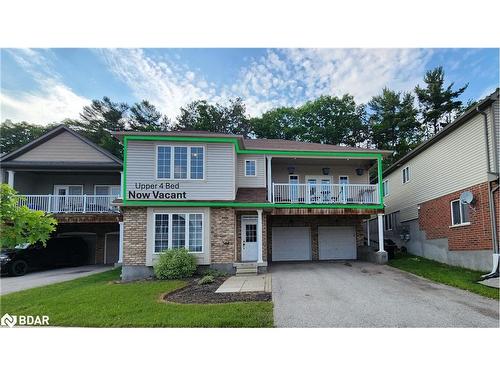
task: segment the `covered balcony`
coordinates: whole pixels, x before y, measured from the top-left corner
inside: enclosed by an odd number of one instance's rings
[[[377,158],[312,158],[268,157],[267,161],[268,185],[268,201],[277,204],[320,204],[345,205],[349,204],[364,205],[381,204],[380,187],[378,181]]]
[[[34,210],[41,210],[50,213],[119,213],[119,209],[111,203],[120,196],[118,195],[50,195],[29,195],[19,196],[19,205],[23,205]]]

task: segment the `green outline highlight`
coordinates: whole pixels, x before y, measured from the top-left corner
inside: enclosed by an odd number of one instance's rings
[[[326,151],[296,151],[274,150],[245,150],[241,149],[237,138],[225,137],[186,137],[130,135],[126,135],[123,139],[124,148],[123,165],[123,181],[122,198],[124,206],[179,206],[184,207],[188,206],[205,207],[231,207],[264,208],[322,208],[341,209],[345,208],[356,209],[383,209],[382,162],[382,153],[358,152]],[[378,205],[346,204],[290,204],[258,203],[228,202],[221,202],[177,201],[174,202],[153,200],[149,201],[128,200],[126,196],[126,177],[128,150],[128,139],[136,141],[154,141],[161,140],[177,142],[229,143],[233,143],[237,154],[257,154],[276,155],[299,156],[334,156],[354,158],[366,158],[377,159],[377,170],[379,185],[379,198],[380,202]]]

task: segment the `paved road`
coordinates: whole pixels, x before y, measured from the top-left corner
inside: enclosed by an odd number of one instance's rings
[[[29,273],[23,276],[17,277],[2,276],[0,279],[0,295],[3,295],[14,292],[29,289],[40,286],[52,284],[75,279],[93,274],[111,270],[113,267],[100,265],[91,265],[87,266],[64,268]]]
[[[279,327],[499,327],[499,304],[497,300],[490,299],[459,289],[432,282],[388,266],[382,266],[364,262],[340,263],[291,263],[275,264],[271,267],[275,325]]]

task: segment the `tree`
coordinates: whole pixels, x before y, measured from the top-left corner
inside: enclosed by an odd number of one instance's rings
[[[67,120],[63,123],[73,128],[96,144],[102,147],[117,156],[121,158],[123,150],[117,139],[110,135],[112,131],[124,131],[128,122],[128,117],[129,106],[125,103],[112,102],[107,96],[100,100],[93,100],[90,106],[84,106],[79,120]]]
[[[168,118],[164,116],[158,111],[154,105],[145,100],[136,103],[130,108],[130,112],[129,125],[131,130],[140,131],[167,131],[170,126],[170,122]]]
[[[297,109],[298,119],[300,125],[303,129],[301,133],[300,140],[318,143],[331,144],[337,144],[353,146],[366,140],[367,134],[367,129],[363,122],[363,118],[365,111],[364,106],[356,104],[353,96],[346,94],[341,97],[327,96],[322,96],[315,100],[306,103]]]
[[[409,93],[396,92],[384,87],[381,94],[373,97],[368,104],[370,111],[369,122],[371,130],[371,139],[378,149],[387,149],[396,151],[393,158],[389,158],[388,162],[391,163],[404,155],[421,142],[423,136],[421,126],[417,118],[418,112],[414,105],[414,97]]]
[[[194,131],[194,130],[215,132],[218,133],[242,135],[246,137],[250,136],[251,130],[250,123],[245,113],[246,109],[241,97],[230,101],[227,106],[219,104],[213,105],[204,100],[195,101],[180,109],[180,114],[177,118],[174,130],[187,130]]]
[[[8,153],[15,150],[41,136],[51,130],[54,126],[45,127],[25,122],[14,123],[10,120],[6,120],[1,124],[0,133],[0,153]]]
[[[453,89],[454,82],[444,88],[445,75],[442,65],[437,68],[427,71],[424,78],[425,87],[416,86],[415,91],[419,102],[421,115],[423,123],[427,128],[427,132],[435,134],[443,127],[450,123],[456,117],[457,113],[462,107],[462,102],[456,99],[467,89],[468,84],[455,91]]]
[[[273,109],[262,114],[261,117],[252,118],[250,121],[253,132],[257,138],[279,139],[290,140],[300,140],[302,135],[303,129],[300,127],[298,117],[295,109],[291,107],[281,107],[279,108]]]
[[[19,244],[26,243],[32,244],[41,241],[44,245],[52,232],[56,230],[57,221],[48,214],[42,211],[32,210],[25,206],[18,204],[20,200],[23,201],[23,198],[18,196],[16,191],[6,184],[0,184],[0,248],[12,248]]]

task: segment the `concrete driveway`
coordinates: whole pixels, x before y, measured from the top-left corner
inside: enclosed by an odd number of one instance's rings
[[[499,304],[497,300],[490,299],[462,290],[429,281],[391,267],[356,261],[347,263],[343,262],[313,263],[291,263],[275,264],[271,267],[275,325],[279,327],[499,327]]]
[[[35,272],[29,273],[23,276],[17,277],[2,276],[0,279],[0,295],[3,295],[14,292],[29,289],[40,286],[52,284],[75,279],[93,274],[110,270],[114,267],[99,265],[89,265],[87,266],[64,268]]]

